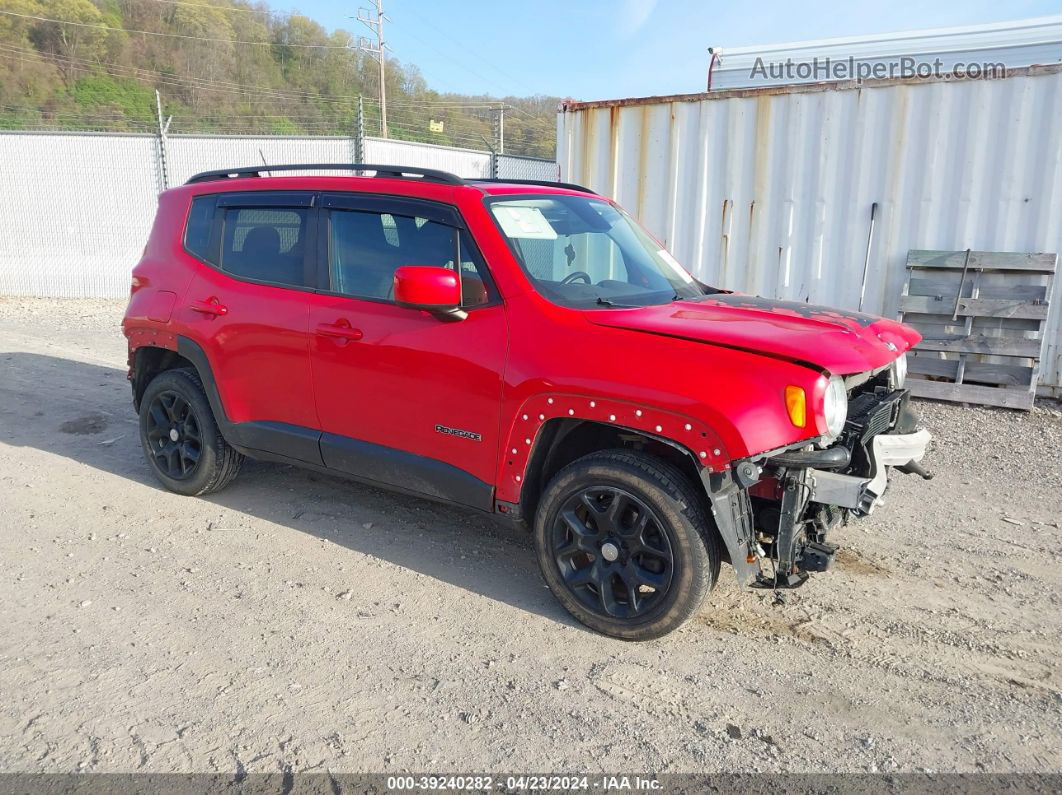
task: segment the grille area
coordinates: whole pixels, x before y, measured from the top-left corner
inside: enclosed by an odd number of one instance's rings
[[[902,389],[889,393],[882,390],[874,390],[859,394],[850,400],[846,430],[850,430],[860,442],[865,443],[874,436],[889,429],[893,422],[900,402],[906,394]]]

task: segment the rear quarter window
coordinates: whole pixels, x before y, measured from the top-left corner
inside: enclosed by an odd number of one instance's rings
[[[193,199],[186,226],[184,238],[184,244],[187,251],[202,261],[216,265],[216,259],[210,250],[211,234],[217,203],[217,196],[204,196]]]

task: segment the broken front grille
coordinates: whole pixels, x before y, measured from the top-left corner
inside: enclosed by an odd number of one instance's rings
[[[879,388],[855,396],[850,400],[846,430],[864,444],[877,434],[887,431],[892,425],[895,419],[901,402],[907,393],[903,390],[897,390],[890,393],[883,389]]]

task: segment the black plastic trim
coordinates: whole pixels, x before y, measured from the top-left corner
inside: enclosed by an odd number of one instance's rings
[[[264,191],[228,192],[214,194],[217,198],[217,206],[225,208],[234,207],[294,207],[305,208],[313,205],[316,193],[311,191],[290,191],[262,190]]]
[[[498,184],[511,184],[561,188],[580,192],[596,196],[599,195],[594,191],[578,184],[556,181],[525,179],[509,179],[508,178],[477,178],[465,180],[467,184],[474,185],[479,183]]]
[[[464,185],[465,181],[454,174],[440,170],[404,166],[342,163],[343,164],[295,164],[263,165],[206,171],[193,175],[185,184],[192,184],[234,178],[257,178],[265,174],[270,177],[273,172],[298,171],[373,171],[378,178],[407,178],[408,175],[421,180],[453,185]]]
[[[321,437],[321,454],[327,467],[361,479],[369,480],[435,499],[465,505],[489,512],[493,510],[493,487],[465,471],[441,461],[388,447],[324,432]]]
[[[813,468],[827,470],[847,467],[851,462],[851,451],[842,445],[829,448],[820,450],[796,450],[780,453],[768,458],[766,462],[775,466],[791,468]]]
[[[357,192],[328,192],[321,195],[321,207],[328,209],[337,209],[426,218],[437,223],[461,229],[468,229],[456,206],[436,201],[386,194],[368,194]]]
[[[250,422],[229,425],[235,434],[237,444],[250,450],[258,450],[276,453],[294,460],[323,465],[320,447],[321,431],[301,426],[275,422]]]

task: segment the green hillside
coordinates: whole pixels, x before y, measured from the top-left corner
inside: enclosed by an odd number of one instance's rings
[[[226,0],[0,0],[0,129],[154,130],[155,88],[162,93],[164,115],[173,117],[171,132],[348,135],[355,131],[359,96],[363,97],[367,135],[380,135],[379,68],[373,55],[355,49],[356,36],[345,30],[328,31],[306,16],[274,14],[265,4]],[[492,139],[495,108],[505,104],[505,152],[553,158],[557,97],[497,97],[444,94],[431,90],[416,66],[389,56],[387,64],[388,127],[392,138],[482,149]]]

